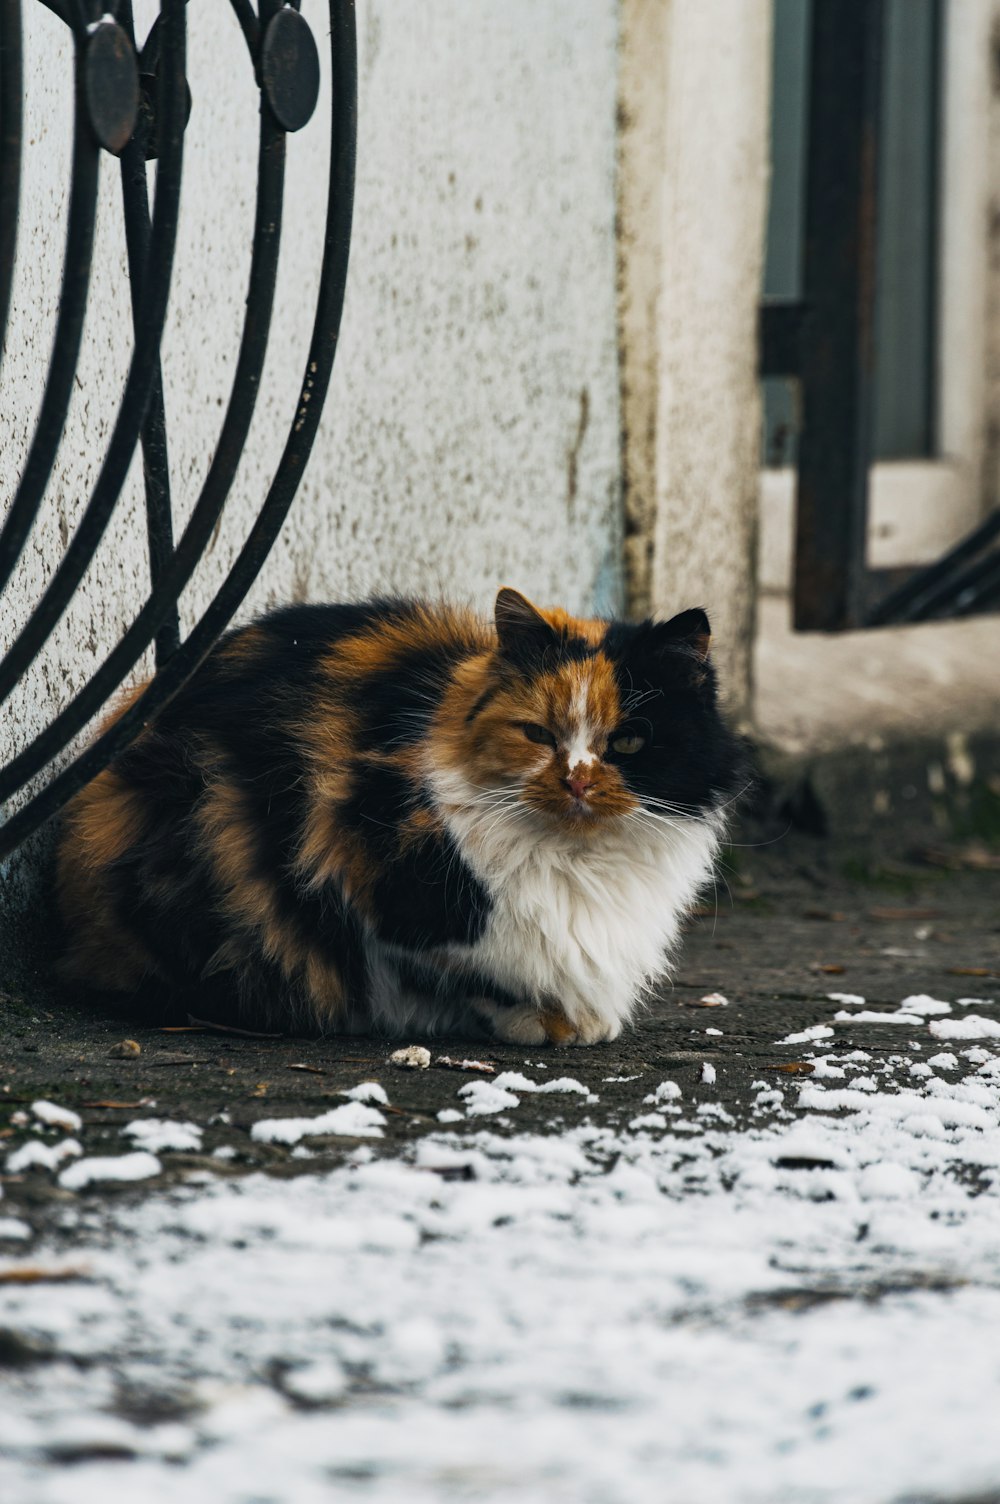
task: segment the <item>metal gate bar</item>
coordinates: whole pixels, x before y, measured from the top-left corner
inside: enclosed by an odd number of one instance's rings
[[[883,0],[813,0],[802,303],[765,303],[762,312],[761,375],[794,375],[800,379],[802,422],[799,444],[795,555],[794,624],[800,630],[832,630],[860,623],[863,604],[864,547],[871,440],[875,266],[875,218]]]
[[[153,475],[153,512],[148,514],[150,535],[157,533],[164,558],[145,605],[88,684],[42,733],[0,773],[0,802],[9,798],[70,742],[118,685],[172,611],[211,535],[228,494],[248,431],[261,376],[272,307],[280,233],[285,134],[308,121],[318,90],[318,64],[304,20],[278,0],[262,0],[259,18],[245,0],[232,0],[262,90],[257,207],[247,306],[237,366],[219,441],[201,492],[178,547],[170,554],[163,548],[163,473]],[[227,578],[184,644],[164,658],[147,690],[107,732],[0,828],[0,857],[5,856],[113,758],[195,671],[246,594],[276,538],[298,486],[316,434],[335,356],[346,281],[353,197],[357,78],[353,0],[329,0],[332,81],[330,174],[320,287],[309,353],[285,448],[259,515]],[[27,667],[66,605],[99,542],[120,487],[155,390],[162,320],[159,280],[165,253],[160,237],[170,229],[166,194],[161,211],[161,184],[167,163],[160,161],[148,259],[137,295],[136,348],[108,459],[67,555],[29,622],[0,668],[6,678]],[[183,67],[184,21],[182,0],[161,0],[162,34],[155,39],[160,91],[170,89],[170,106],[156,117],[157,148],[167,159],[175,151],[179,187],[180,137],[187,121]],[[33,507],[17,520],[26,537],[42,494],[66,414],[62,404],[42,483]],[[18,0],[0,0],[0,56],[15,33],[6,26]],[[83,111],[78,61],[77,121]],[[143,333],[143,371],[134,377]],[[8,181],[5,156],[0,185]],[[0,264],[0,283],[10,269]]]
[[[946,555],[885,592],[899,577],[866,568],[869,475],[872,459],[875,293],[881,74],[885,16],[884,0],[812,0],[812,22],[802,301],[764,300],[760,328],[760,375],[798,377],[801,398],[794,565],[793,619],[796,629],[831,631],[956,616],[997,609],[1000,604],[1000,510],[996,511]]]

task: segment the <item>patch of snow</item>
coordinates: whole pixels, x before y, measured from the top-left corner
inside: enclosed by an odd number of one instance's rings
[[[282,1388],[296,1399],[311,1405],[322,1405],[341,1398],[350,1383],[342,1365],[336,1359],[328,1358],[318,1360],[292,1369],[283,1375]]]
[[[652,1092],[643,1098],[643,1105],[658,1105],[664,1102],[677,1100],[681,1098],[682,1094],[680,1086],[674,1080],[664,1080]]]
[[[717,1079],[717,1074],[716,1067],[712,1064],[708,1062],[703,1062],[701,1069],[701,1081],[705,1084],[714,1084]]]
[[[872,1010],[864,1010],[856,1013],[842,1011],[835,1014],[835,1021],[840,1022],[893,1024],[920,1024],[924,1022],[923,1018],[915,1014],[900,1012],[884,1012]]]
[[[827,1025],[817,1024],[799,1032],[791,1034],[776,1042],[778,1046],[815,1041],[833,1037],[835,1033],[834,1029]],[[842,1016],[838,1014],[838,1018]]]
[[[929,1024],[930,1031],[937,1039],[967,1039],[1000,1038],[1000,1021],[973,1014],[967,1014],[961,1019],[952,1019],[934,1020]]]
[[[850,993],[830,992],[826,994],[828,1000],[847,1006],[863,1006],[866,1000],[863,996]]]
[[[937,1070],[954,1070],[958,1069],[959,1063],[957,1056],[950,1052],[942,1052],[928,1058],[927,1064]]]
[[[927,995],[920,995],[907,996],[900,1004],[900,1011],[926,1016],[951,1013],[951,1006],[948,1002],[935,999]]]
[[[919,1179],[914,1171],[898,1163],[883,1162],[866,1166],[858,1175],[858,1190],[864,1200],[896,1200],[913,1198],[919,1187]]]
[[[842,1079],[846,1077],[846,1070],[841,1066],[833,1063],[834,1055],[811,1056],[811,1063],[813,1067],[812,1076],[823,1078]]]
[[[82,1156],[83,1151],[79,1142],[73,1138],[66,1138],[55,1144],[48,1145],[39,1140],[30,1140],[8,1155],[5,1168],[8,1174],[19,1174],[25,1169],[38,1167],[52,1171],[56,1170],[65,1159]]]
[[[203,1130],[195,1123],[150,1118],[133,1121],[123,1127],[122,1132],[133,1139],[137,1146],[156,1154],[163,1152],[198,1152],[201,1148]]]
[[[464,1099],[467,1114],[471,1117],[496,1113],[508,1108],[520,1105],[520,1099],[510,1091],[498,1086],[496,1082],[488,1081],[475,1081],[464,1084],[458,1091],[458,1096]],[[504,1073],[511,1077],[518,1073]]]
[[[438,1111],[437,1115],[437,1121],[445,1124],[463,1121],[465,1115],[460,1111],[453,1108],[445,1108]]]
[[[92,1184],[139,1181],[159,1174],[162,1167],[159,1160],[151,1153],[140,1150],[128,1154],[117,1156],[96,1156],[79,1159],[62,1171],[58,1177],[59,1185],[68,1190],[80,1190]]]
[[[339,1094],[350,1100],[370,1104],[388,1105],[389,1099],[387,1093],[380,1083],[373,1081],[365,1081],[348,1090],[341,1091]]]
[[[251,1140],[292,1145],[307,1137],[334,1135],[357,1137],[382,1137],[386,1119],[377,1109],[360,1102],[348,1102],[314,1118],[265,1119],[253,1124],[250,1131]]]
[[[491,1084],[503,1090],[512,1090],[527,1093],[574,1093],[591,1096],[588,1088],[582,1083],[574,1078],[562,1077],[541,1083],[534,1082],[518,1072],[505,1072],[498,1074]]]
[[[35,1118],[47,1126],[60,1128],[70,1132],[78,1132],[82,1127],[82,1119],[74,1110],[43,1099],[31,1103],[31,1111]]]
[[[20,1241],[28,1239],[32,1236],[32,1227],[17,1217],[0,1217],[0,1240],[15,1241]]]
[[[666,1129],[668,1120],[663,1114],[654,1112],[638,1116],[630,1121],[629,1128],[634,1131],[640,1131],[650,1129]]]
[[[170,1190],[78,1222],[73,1258],[87,1281],[0,1286],[0,1324],[54,1348],[54,1362],[12,1374],[0,1415],[0,1497],[62,1504],[131,1496],[155,1504],[285,1498],[303,1504],[363,1497],[367,1504],[508,1504],[511,1499],[655,1504],[666,1495],[696,1504],[807,1500],[812,1504],[882,1504],[886,1499],[992,1497],[1000,1490],[1000,1369],[986,1333],[1000,1325],[1000,1055],[979,1049],[963,1080],[900,1073],[894,1085],[875,1062],[848,1086],[788,1080],[795,1116],[737,1130],[708,1102],[683,1126],[662,1110],[632,1121],[631,1132],[589,1123],[548,1135],[436,1132],[406,1149],[404,1160],[377,1157],[285,1182],[262,1175]],[[151,1391],[186,1404],[184,1425],[137,1425],[113,1414],[122,1393]],[[780,1110],[785,1094],[759,1079],[752,1090]],[[64,1249],[63,1232],[37,1254],[43,1266]]]

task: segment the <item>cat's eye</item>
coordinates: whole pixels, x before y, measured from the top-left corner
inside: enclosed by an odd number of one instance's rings
[[[621,755],[632,755],[640,751],[645,744],[645,738],[641,736],[632,734],[616,736],[611,742],[611,749]]]
[[[555,736],[545,727],[536,723],[520,723],[521,728],[528,739],[532,742],[549,746],[554,748],[556,744]]]

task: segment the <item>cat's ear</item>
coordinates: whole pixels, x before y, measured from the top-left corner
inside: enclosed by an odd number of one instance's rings
[[[711,641],[711,630],[709,620],[704,610],[700,608],[692,608],[678,614],[667,622],[655,623],[652,628],[652,639],[659,652],[682,650],[702,664],[708,659]]]
[[[498,593],[495,606],[495,624],[501,653],[511,661],[521,664],[537,659],[556,643],[556,634],[547,620],[521,593],[505,586]]]

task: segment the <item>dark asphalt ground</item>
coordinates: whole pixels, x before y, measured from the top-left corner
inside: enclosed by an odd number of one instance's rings
[[[726,880],[693,919],[670,987],[619,1041],[598,1047],[534,1050],[447,1038],[431,1043],[432,1056],[473,1057],[513,1071],[542,1061],[549,1075],[573,1076],[600,1096],[596,1106],[581,1096],[526,1097],[510,1131],[552,1131],[583,1120],[613,1124],[642,1111],[642,1097],[667,1076],[681,1085],[685,1103],[720,1102],[739,1123],[748,1120],[754,1102],[753,1081],[789,1082],[817,1045],[777,1045],[785,1035],[819,1023],[833,1024],[836,1036],[823,1049],[863,1048],[875,1057],[907,1050],[911,1032],[904,1027],[833,1021],[842,1006],[826,997],[831,992],[861,994],[870,1008],[894,1008],[908,995],[926,993],[946,1000],[1000,997],[1000,874],[989,854],[976,848],[955,854],[955,870],[922,862],[890,863],[872,872],[834,860],[821,842],[799,837],[732,853]],[[14,1148],[28,1130],[11,1117],[42,1097],[80,1112],[86,1154],[121,1153],[129,1147],[119,1130],[124,1123],[143,1116],[192,1121],[206,1128],[202,1155],[162,1154],[163,1177],[143,1183],[143,1190],[205,1168],[227,1175],[263,1167],[278,1175],[297,1174],[338,1163],[356,1142],[345,1138],[310,1141],[317,1157],[302,1161],[280,1146],[251,1143],[248,1128],[260,1118],[316,1115],[343,1101],[340,1093],[364,1080],[379,1080],[390,1096],[389,1125],[376,1151],[391,1154],[405,1141],[438,1127],[436,1113],[460,1105],[456,1092],[475,1074],[437,1067],[403,1072],[386,1061],[396,1044],[370,1038],[247,1038],[201,1030],[170,1032],[144,1027],[112,1011],[49,994],[41,982],[35,995],[0,998],[0,1127],[3,1149]],[[3,1174],[3,1213],[44,1222],[46,1207],[70,1198],[49,1173]],[[452,1125],[452,1131],[505,1130],[502,1115]],[[721,992],[729,1006],[703,1007],[701,998]],[[209,1156],[223,1143],[236,1151],[225,1163]],[[135,1040],[140,1052],[123,1058],[119,1050],[124,1040]],[[716,1083],[701,1080],[705,1062],[716,1067]],[[137,1194],[125,1187],[85,1195]]]

